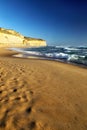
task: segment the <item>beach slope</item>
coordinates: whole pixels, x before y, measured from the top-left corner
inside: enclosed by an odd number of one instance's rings
[[[87,130],[87,69],[79,67],[72,65],[61,63],[53,61],[47,61],[46,60],[32,59],[14,58],[10,55],[16,54],[18,52],[11,51],[6,49],[0,48],[0,130]]]

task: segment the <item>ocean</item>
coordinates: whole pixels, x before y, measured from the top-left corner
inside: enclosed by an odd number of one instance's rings
[[[87,47],[85,46],[81,46],[77,47],[71,46],[66,47],[64,46],[46,46],[46,47],[30,48],[11,48],[11,50],[15,50],[19,52],[21,52],[21,54],[15,55],[16,57],[27,58],[34,57],[39,58],[44,60],[45,59],[50,60],[54,60],[63,62],[75,64],[80,65],[87,66]]]

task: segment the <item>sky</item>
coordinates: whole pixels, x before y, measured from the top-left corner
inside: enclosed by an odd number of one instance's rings
[[[46,40],[48,45],[87,45],[87,0],[0,0],[0,27],[6,28],[9,29],[13,29],[22,34],[29,37],[41,38]]]

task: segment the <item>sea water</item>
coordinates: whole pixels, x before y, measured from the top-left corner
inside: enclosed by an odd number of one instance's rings
[[[83,65],[87,66],[87,47],[85,46],[74,47],[72,46],[64,47],[66,46],[45,46],[47,47],[43,47],[33,48],[35,47],[31,48],[12,48],[10,49],[15,50],[21,52],[20,58],[21,57],[28,58],[32,56],[35,57],[37,57],[41,59],[47,59],[59,61],[64,62],[70,63],[74,63],[78,65]]]

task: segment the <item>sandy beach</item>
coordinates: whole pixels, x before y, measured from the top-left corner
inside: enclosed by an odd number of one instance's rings
[[[0,130],[87,130],[87,69],[76,66],[58,62],[52,61],[43,60],[35,59],[28,59],[18,58],[12,57],[13,54],[17,54],[17,52],[11,51],[4,48],[0,48]]]

